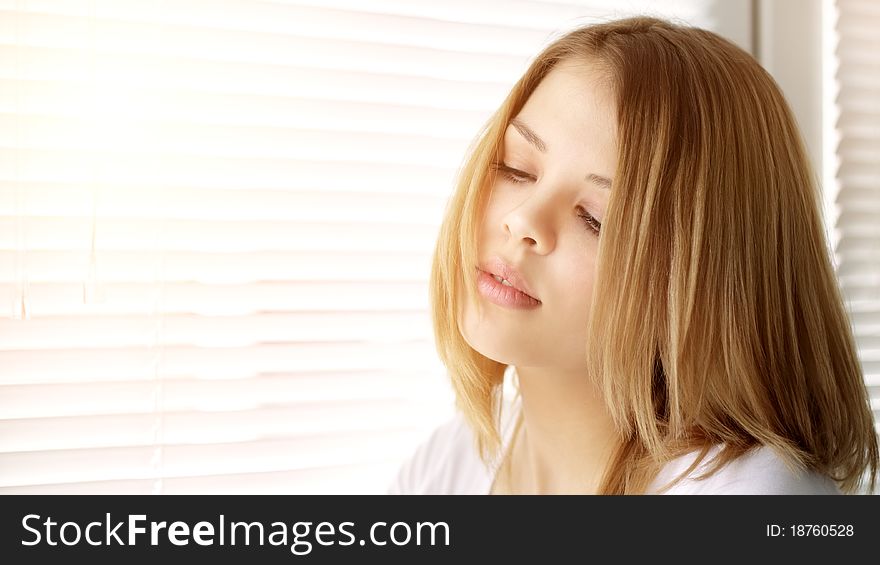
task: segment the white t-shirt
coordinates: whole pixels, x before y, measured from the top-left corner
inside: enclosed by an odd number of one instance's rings
[[[497,463],[488,466],[480,458],[477,452],[473,432],[460,412],[444,424],[438,427],[402,466],[388,491],[389,494],[489,494],[497,471]],[[767,494],[771,495],[842,494],[834,481],[817,473],[793,474],[773,450],[766,447],[760,447],[731,462],[710,477],[701,481],[694,480],[711,460],[718,448],[713,449],[693,473],[662,494]],[[673,460],[662,469],[646,492],[652,493],[685,471],[697,455],[696,451]],[[513,401],[505,403],[501,416],[502,453],[506,451],[512,436],[520,407],[519,397]]]

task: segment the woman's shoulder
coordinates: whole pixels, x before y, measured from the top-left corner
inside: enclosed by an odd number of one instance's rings
[[[479,482],[481,472],[479,459],[476,455],[473,435],[463,415],[457,413],[445,422],[436,427],[401,466],[389,490],[389,494],[466,494],[473,490]]]
[[[725,465],[712,475],[703,479],[696,478],[711,465],[713,459],[721,448],[716,445],[696,469],[663,494],[710,494],[781,495],[842,494],[833,479],[812,471],[790,468],[780,456],[770,447],[762,446],[753,449]],[[678,458],[666,465],[653,483],[651,490],[655,491],[687,470],[698,454],[694,452]]]
[[[402,465],[388,491],[389,494],[486,494],[491,486],[495,471],[492,465],[485,463],[478,454],[475,435],[464,414],[457,411],[452,417],[435,428]],[[510,430],[519,403],[505,400],[503,405],[501,419],[501,431],[504,444],[509,440]]]

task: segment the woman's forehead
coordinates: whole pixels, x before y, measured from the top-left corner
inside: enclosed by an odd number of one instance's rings
[[[607,83],[582,67],[560,67],[550,72],[534,91],[518,115],[509,123],[504,135],[506,145],[511,148],[518,148],[580,167],[586,166],[601,176],[612,177],[615,171],[617,159],[616,115]]]
[[[552,129],[573,136],[580,134],[594,136],[599,135],[607,141],[613,140],[616,135],[616,105],[604,71],[594,66],[587,66],[576,64],[563,64],[550,71],[538,85],[526,101],[516,119],[532,126],[533,130],[540,134],[540,130]]]

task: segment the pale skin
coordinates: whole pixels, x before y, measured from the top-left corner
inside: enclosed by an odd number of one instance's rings
[[[562,62],[543,79],[505,133],[504,157],[481,223],[478,245],[480,260],[499,255],[525,277],[541,305],[533,310],[510,309],[481,299],[482,317],[473,303],[465,302],[458,326],[467,342],[480,353],[499,362],[516,367],[522,399],[522,420],[491,490],[495,493],[549,494],[560,493],[595,493],[619,438],[598,389],[588,380],[585,359],[586,330],[599,238],[594,230],[605,215],[617,160],[615,105],[603,69],[585,62]]]

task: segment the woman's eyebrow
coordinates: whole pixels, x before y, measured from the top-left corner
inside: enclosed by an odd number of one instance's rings
[[[510,121],[510,123],[528,142],[541,152],[544,153],[547,151],[547,147],[543,140],[530,128],[520,121],[515,118]]]
[[[521,135],[528,142],[542,153],[546,153],[548,147],[543,140],[530,128],[520,120],[513,118],[510,123]],[[594,173],[590,173],[585,176],[585,180],[593,183],[604,189],[610,190],[612,185],[612,180],[606,177]]]
[[[592,173],[586,174],[585,180],[597,184],[600,188],[610,190],[612,185],[612,181],[608,178],[603,176]]]

